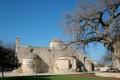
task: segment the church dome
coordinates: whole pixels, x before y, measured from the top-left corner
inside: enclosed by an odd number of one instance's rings
[[[30,53],[26,55],[25,59],[40,59],[40,58],[37,54],[31,53]]]
[[[59,38],[53,38],[55,39],[51,40],[50,44],[50,48],[59,49],[62,47],[63,43]]]
[[[50,41],[52,42],[60,42],[62,41],[58,38],[54,38],[54,39]]]

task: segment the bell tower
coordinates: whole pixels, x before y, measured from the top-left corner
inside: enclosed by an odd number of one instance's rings
[[[20,38],[19,35],[16,39],[16,53],[19,46],[20,48]]]

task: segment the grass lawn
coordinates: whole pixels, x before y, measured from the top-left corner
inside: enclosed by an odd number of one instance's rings
[[[56,75],[52,76],[36,76],[38,77],[34,76],[26,76],[22,77],[24,76],[20,77],[5,77],[4,80],[120,80],[120,79],[115,78],[117,79],[114,78],[107,78],[97,77],[93,74],[72,74],[70,75],[58,75],[54,76]],[[1,80],[1,77],[0,79]]]

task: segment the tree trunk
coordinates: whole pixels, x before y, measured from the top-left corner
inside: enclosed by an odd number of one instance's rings
[[[4,72],[2,70],[2,80],[4,77]]]
[[[36,71],[36,75],[37,77],[37,73]]]
[[[120,41],[117,41],[113,46],[114,49],[113,54],[113,67],[116,68],[120,68]]]

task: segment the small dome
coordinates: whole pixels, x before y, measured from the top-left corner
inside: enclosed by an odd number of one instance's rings
[[[62,41],[58,38],[54,38],[51,42],[60,42]]]
[[[26,55],[25,59],[40,59],[40,58],[37,54],[31,53],[30,53]]]

